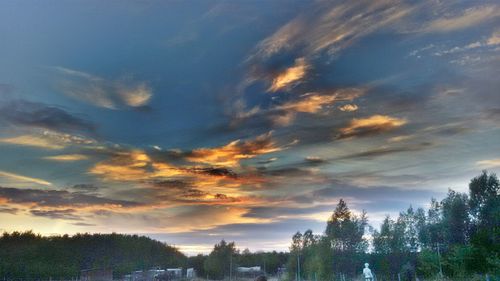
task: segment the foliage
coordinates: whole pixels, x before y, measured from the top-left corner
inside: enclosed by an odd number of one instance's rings
[[[469,185],[469,194],[461,193],[450,189],[445,198],[440,201],[432,199],[428,211],[421,208],[415,209],[411,206],[395,219],[386,216],[379,230],[372,231],[372,248],[369,252],[365,236],[368,224],[366,213],[362,213],[359,217],[352,214],[345,201],[341,199],[327,223],[325,234],[315,237],[310,230],[302,234],[298,231],[292,238],[290,261],[288,267],[291,279],[297,279],[297,256],[300,255],[301,277],[311,281],[313,276],[319,276],[321,280],[342,280],[341,275],[356,278],[364,262],[369,261],[379,279],[390,280],[415,280],[417,276],[428,278],[438,278],[441,270],[445,276],[458,280],[471,280],[482,274],[500,277],[500,212],[499,181],[495,174],[489,174],[485,170],[479,176],[472,179]]]
[[[208,256],[198,255],[199,256],[189,258],[189,263],[193,266],[200,277],[206,277],[219,280],[230,276],[230,272],[235,277],[237,267],[240,266],[247,267],[260,266],[265,273],[274,275],[278,273],[279,268],[283,267],[285,263],[289,260],[289,255],[285,253],[273,251],[274,252],[259,252],[253,253],[246,249],[241,252],[237,250],[234,242],[227,243],[227,242],[223,240],[216,244],[211,252]],[[203,264],[203,268],[199,268],[201,261]]]
[[[185,266],[186,257],[176,249],[165,244],[143,236],[112,234],[82,234],[44,237],[30,231],[21,233],[20,232],[4,233],[0,238],[0,278],[13,279],[21,278],[26,279],[67,279],[79,277],[80,270],[94,268],[111,268],[117,278],[134,270],[149,269],[156,266],[169,267]]]

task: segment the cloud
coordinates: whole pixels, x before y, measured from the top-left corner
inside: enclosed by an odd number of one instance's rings
[[[355,137],[359,137],[372,135],[377,134],[395,129],[404,125],[408,122],[404,119],[382,115],[375,115],[365,118],[356,118],[352,120],[347,127],[341,128],[337,139],[343,139]]]
[[[489,168],[500,167],[500,158],[496,158],[498,159],[493,159],[481,160],[476,162],[476,165],[486,168]]]
[[[315,92],[310,92],[297,96],[292,96],[283,102],[275,102],[275,104],[265,109],[259,107],[255,107],[246,112],[240,112],[232,122],[235,125],[249,121],[255,121],[259,119],[264,119],[271,122],[274,125],[284,126],[289,125],[293,122],[298,113],[316,114],[323,113],[328,108],[339,102],[349,102],[365,94],[368,89],[360,88],[341,88],[335,90]]]
[[[32,209],[34,210],[30,210],[30,212],[33,216],[44,217],[51,219],[73,220],[77,220],[78,221],[83,219],[78,215],[77,214],[77,210],[73,209],[68,209],[50,210],[46,210]]]
[[[397,153],[406,152],[410,152],[419,151],[430,148],[434,145],[428,142],[419,143],[410,145],[393,147],[383,147],[369,150],[357,153],[345,155],[335,159],[340,160],[353,159],[364,158],[372,158],[384,156]]]
[[[153,94],[151,89],[146,82],[138,82],[131,79],[113,80],[108,80],[92,74],[61,67],[55,67],[60,76],[57,86],[63,93],[73,98],[101,107],[111,109],[138,108],[147,106]]]
[[[441,18],[436,19],[430,22],[424,27],[423,32],[448,32],[462,29],[477,25],[493,19],[500,17],[500,7],[497,5],[487,5],[470,8],[465,10],[460,13],[456,13],[451,16],[445,16]]]
[[[339,110],[346,112],[352,112],[358,110],[358,106],[354,104],[344,104],[346,105],[338,106]]]
[[[496,45],[500,45],[500,28],[493,32],[493,33],[488,39],[486,42],[486,44],[492,46]]]
[[[46,129],[65,132],[72,131],[94,132],[96,127],[93,123],[73,115],[62,109],[41,103],[22,100],[5,101],[0,107],[0,121],[7,122],[16,125],[20,125]]]
[[[268,58],[279,53],[288,52],[299,53],[309,56],[325,50],[332,53],[348,46],[361,37],[401,19],[411,11],[411,7],[396,1],[325,1],[318,4],[304,11],[298,16],[263,41],[258,46],[256,56],[262,58]]]
[[[323,109],[325,106],[334,104],[335,102],[346,101],[351,101],[360,96],[365,92],[360,89],[340,89],[336,91],[329,93],[319,94],[321,93],[309,93],[301,95],[299,99],[292,101],[276,107],[275,109],[288,111],[295,112],[312,113],[316,113]]]
[[[267,91],[275,92],[291,85],[300,81],[304,77],[309,66],[307,64],[304,58],[297,58],[293,66],[286,69],[282,72],[278,74],[273,78],[271,87]]]
[[[0,208],[0,213],[12,214],[14,215],[18,213],[19,209],[17,208],[1,207]]]
[[[17,181],[34,183],[47,186],[51,186],[53,184],[49,182],[42,179],[34,178],[21,175],[0,170],[0,176],[2,177],[6,177],[13,180]]]
[[[76,184],[70,187],[72,190],[76,190],[78,192],[86,192],[90,193],[98,191],[101,188],[93,184]]]
[[[69,208],[98,207],[115,207],[119,208],[134,207],[140,206],[139,203],[130,201],[114,199],[110,199],[98,196],[67,191],[68,190],[53,190],[25,189],[21,189],[5,187],[0,187],[0,198],[11,204],[19,204],[27,206],[35,206],[39,208],[43,207],[60,208]]]
[[[48,156],[43,158],[44,159],[53,161],[64,162],[77,161],[84,160],[88,159],[88,156],[81,154],[65,154],[63,155]]]
[[[323,164],[328,162],[327,160],[317,156],[307,156],[305,159],[306,163],[308,163],[312,165],[318,165]]]
[[[64,145],[60,144],[56,144],[52,142],[48,139],[40,136],[32,135],[22,135],[20,136],[8,138],[2,138],[1,137],[0,142],[13,145],[29,146],[48,149],[61,149],[65,147]]]
[[[252,140],[243,141],[239,140],[233,141],[222,147],[210,148],[202,148],[196,149],[186,154],[186,160],[197,163],[202,163],[217,166],[238,166],[241,160],[253,158],[259,155],[280,151],[282,148],[278,147],[271,137],[271,133],[266,133],[268,134],[261,135]]]
[[[89,173],[97,175],[101,175],[104,179],[120,181],[137,181],[147,179],[152,168],[152,163],[148,155],[142,151],[138,150],[131,151],[125,151],[114,154],[112,158],[95,164],[90,170]],[[172,171],[168,174],[174,175],[179,173],[174,169],[169,166],[167,168],[167,164],[162,164],[163,172]]]
[[[29,146],[47,149],[59,150],[72,145],[92,145],[96,144],[96,141],[92,139],[77,135],[75,135],[46,130],[40,133],[36,133],[7,138],[0,138],[0,143],[4,143],[12,145]]]

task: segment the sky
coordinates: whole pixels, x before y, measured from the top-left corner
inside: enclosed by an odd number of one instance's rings
[[[340,198],[344,198],[355,214],[367,210],[370,224],[376,228],[386,215],[394,216],[410,206],[426,207],[432,198],[443,198],[449,188],[465,193],[469,180],[483,170],[500,171],[500,3],[496,1],[412,1],[384,0],[334,1],[273,0],[231,1],[20,1],[0,1],[0,231],[31,230],[44,235],[85,232],[144,234],[176,246],[189,255],[208,251],[220,240],[236,241],[237,247],[254,251],[287,250],[294,232],[311,229],[320,235]]]

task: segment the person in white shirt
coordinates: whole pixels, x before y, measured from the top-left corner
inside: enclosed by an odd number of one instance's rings
[[[369,264],[367,263],[364,264],[365,268],[363,269],[363,273],[365,280],[366,281],[373,281],[373,275],[369,267]]]

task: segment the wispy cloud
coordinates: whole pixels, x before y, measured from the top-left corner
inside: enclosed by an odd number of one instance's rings
[[[225,146],[213,148],[202,148],[196,149],[186,155],[186,159],[192,162],[202,163],[219,166],[237,166],[241,160],[253,158],[259,155],[275,152],[281,150],[272,139],[271,133],[257,136],[254,140],[242,141],[238,140],[231,142]]]
[[[29,146],[42,148],[47,149],[61,149],[65,147],[63,146],[65,145],[52,143],[51,141],[46,138],[40,136],[32,135],[24,135],[15,137],[8,138],[4,138],[0,139],[0,142],[13,145]]]
[[[340,129],[340,133],[336,138],[341,139],[364,136],[377,134],[395,129],[404,125],[408,122],[405,119],[383,115],[375,115],[365,118],[355,118],[350,122],[348,126]]]
[[[125,200],[111,199],[94,195],[85,194],[78,192],[72,192],[65,190],[57,190],[51,189],[47,190],[31,189],[20,189],[0,186],[0,198],[11,204],[19,204],[39,208],[81,208],[88,207],[117,208],[136,207],[140,205],[139,203]]]
[[[88,159],[88,156],[81,154],[63,154],[65,155],[60,155],[50,156],[44,157],[44,159],[54,161],[66,162],[75,161],[85,160]]]
[[[42,131],[44,132],[17,136],[15,137],[1,138],[0,143],[4,143],[12,145],[28,146],[41,148],[48,149],[59,150],[71,145],[89,145],[97,143],[95,140],[81,136],[63,133],[59,133],[54,131]]]
[[[30,212],[33,216],[50,218],[51,219],[75,220],[79,221],[83,219],[78,215],[78,211],[74,209],[64,209],[48,210],[32,209],[34,210],[30,210]]]
[[[477,161],[476,164],[477,165],[481,167],[488,168],[500,167],[500,158],[496,158],[498,159],[489,159]]]
[[[271,87],[267,90],[274,92],[282,89],[296,82],[300,81],[306,74],[308,66],[304,58],[297,58],[293,66],[286,68],[283,72],[279,73],[273,78]]]
[[[0,109],[0,120],[11,124],[60,131],[75,131],[94,132],[96,126],[92,123],[82,118],[69,113],[66,111],[58,107],[36,102],[32,102],[24,100],[13,100],[2,102]]]
[[[477,25],[484,22],[500,17],[500,6],[496,5],[484,5],[486,6],[473,7],[452,15],[436,19],[430,22],[424,27],[423,32],[447,32],[466,28]]]
[[[232,120],[233,124],[244,123],[249,120],[263,119],[271,122],[273,125],[284,126],[290,125],[295,120],[297,113],[318,114],[325,112],[334,105],[338,103],[351,102],[357,98],[364,95],[367,91],[365,88],[342,88],[334,90],[315,92],[309,92],[301,95],[289,97],[286,101],[277,103],[267,108],[255,107],[245,112],[240,112],[234,120]],[[357,105],[349,105],[352,110],[355,106],[357,110]]]
[[[42,179],[30,177],[13,173],[0,170],[0,176],[5,177],[12,180],[24,182],[34,183],[47,186],[51,186],[53,184],[43,179]]]
[[[258,47],[257,55],[261,57],[268,57],[281,52],[288,52],[292,50],[309,56],[316,53],[326,50],[330,52],[345,48],[361,37],[402,18],[410,12],[412,8],[398,1],[358,1],[354,2],[332,1],[321,2],[312,9],[307,10],[285,25],[272,35],[261,42]]]
[[[59,72],[60,76],[57,85],[58,89],[67,95],[76,99],[84,101],[93,105],[110,109],[118,109],[130,107],[135,108],[147,106],[153,94],[151,87],[145,82],[139,82],[132,79],[110,80],[88,73],[61,67],[54,68]]]

